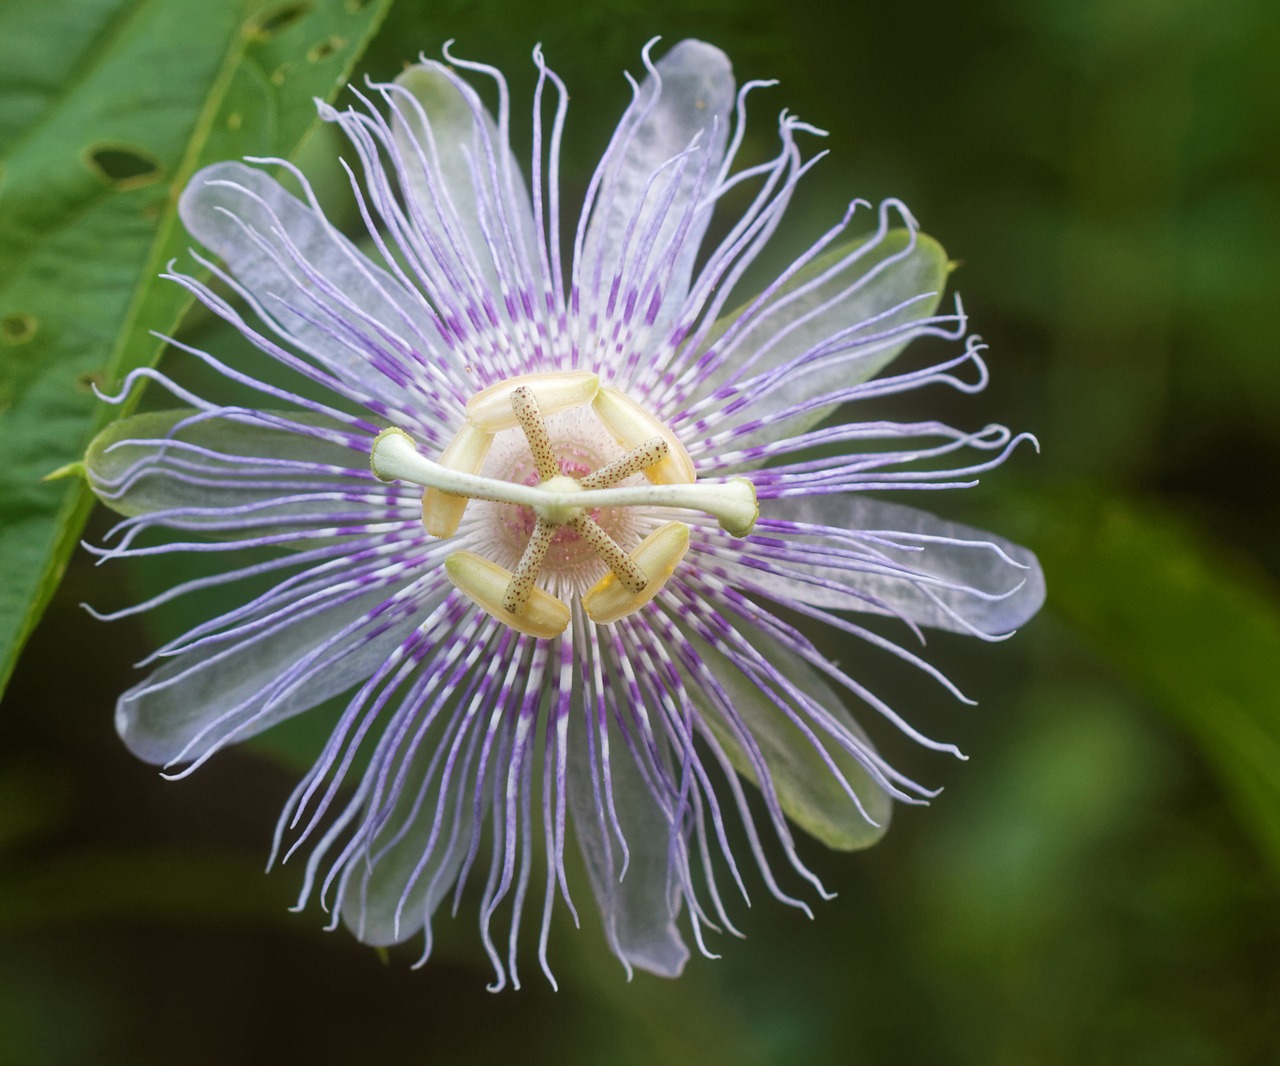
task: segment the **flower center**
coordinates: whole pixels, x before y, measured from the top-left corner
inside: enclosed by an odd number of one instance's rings
[[[709,513],[733,536],[747,536],[758,514],[753,485],[744,478],[698,483],[691,459],[671,430],[617,389],[602,387],[594,373],[572,371],[514,377],[483,390],[467,403],[467,421],[436,463],[424,458],[403,430],[387,429],[374,440],[371,457],[372,472],[382,480],[404,480],[424,486],[423,524],[432,535],[448,538],[457,532],[469,502],[476,501],[489,512],[467,532],[514,568],[466,549],[454,552],[445,562],[451,582],[488,613],[521,632],[545,639],[565,630],[571,613],[561,594],[581,594],[583,608],[595,622],[605,624],[638,611],[661,590],[689,548],[689,526],[673,520],[657,526],[630,551],[623,548],[655,521],[657,508],[685,508]],[[583,593],[583,563],[607,568],[604,577]],[[551,425],[571,429],[566,440],[554,441]],[[551,590],[541,587],[538,580],[553,553],[547,577]]]

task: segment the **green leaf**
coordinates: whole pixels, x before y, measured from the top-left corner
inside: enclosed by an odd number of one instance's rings
[[[0,478],[0,688],[60,578],[93,499],[81,481],[48,482],[41,479],[77,459],[92,436],[117,412],[94,398],[92,385],[114,390],[128,371],[154,361],[161,347],[149,331],[171,331],[189,302],[181,287],[157,280],[157,274],[189,245],[174,213],[178,192],[196,169],[212,161],[249,155],[285,156],[295,150],[314,119],[314,97],[333,95],[380,21],[391,0],[51,0],[41,4],[11,4],[0,10],[0,239],[0,436],[6,447]]]
[[[1049,579],[1050,603],[1096,643],[1106,657],[1198,742],[1260,844],[1280,872],[1280,606],[1266,580],[1191,532],[1173,516],[1116,502],[1057,501],[1038,504],[1048,516],[1042,535],[1034,539]]]

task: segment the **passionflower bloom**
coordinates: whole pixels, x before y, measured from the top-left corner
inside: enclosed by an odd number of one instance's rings
[[[892,802],[921,803],[932,794],[879,755],[845,706],[851,700],[931,748],[959,753],[918,733],[854,676],[861,649],[837,664],[810,641],[821,627],[915,665],[958,694],[939,673],[884,633],[934,627],[997,640],[1036,612],[1044,589],[1034,557],[1005,541],[869,495],[878,490],[957,488],[1003,460],[1020,439],[998,425],[967,433],[936,422],[883,421],[878,400],[929,385],[979,391],[987,375],[961,310],[938,312],[948,261],[899,203],[852,203],[842,219],[754,294],[740,280],[760,260],[809,166],[797,140],[820,132],[783,113],[774,156],[735,170],[754,81],[739,89],[720,50],[688,40],[651,60],[589,184],[573,237],[563,241],[558,162],[569,97],[537,51],[529,185],[509,145],[509,90],[499,71],[449,55],[356,94],[359,107],[319,112],[352,142],[352,188],[367,231],[353,244],[326,219],[304,177],[282,160],[219,163],[196,174],[179,202],[184,225],[223,264],[195,255],[222,285],[170,275],[285,371],[273,375],[173,342],[241,388],[247,403],[215,403],[150,369],[131,374],[120,395],[149,377],[187,405],[120,420],[93,443],[85,464],[96,494],[124,515],[101,556],[137,558],[182,553],[238,560],[108,617],[136,614],[186,594],[244,588],[238,603],[157,650],[155,670],[117,703],[117,729],[134,754],[183,777],[223,748],[327,702],[335,720],[330,738],[283,808],[273,857],[306,856],[299,907],[317,899],[364,942],[383,946],[421,935],[430,954],[433,915],[473,888],[496,986],[516,982],[521,921],[531,907],[542,969],[555,909],[578,916],[575,844],[610,945],[625,966],[675,976],[708,930],[734,931],[728,897],[761,890],[806,911],[803,894],[827,894],[798,855],[792,824],[834,849],[864,848],[885,833]],[[923,334],[953,341],[942,363],[885,374],[904,345]],[[274,166],[297,182],[298,198],[268,174]],[[471,81],[497,99],[494,119]],[[866,615],[888,616],[887,630],[868,628]]]

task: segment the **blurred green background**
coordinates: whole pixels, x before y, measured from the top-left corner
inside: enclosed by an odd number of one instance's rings
[[[1280,1063],[1280,476],[1280,367],[1272,323],[1280,285],[1280,7],[1271,0],[979,0],[975,3],[551,0],[534,5],[398,0],[383,19],[378,3],[218,1],[228,45],[247,50],[247,109],[221,109],[152,176],[129,155],[101,157],[103,203],[134,195],[158,224],[139,238],[138,274],[187,244],[166,229],[168,184],[204,157],[292,149],[304,130],[306,96],[328,94],[346,67],[382,78],[453,36],[459,54],[500,65],[527,106],[535,41],[571,88],[565,203],[578,201],[649,36],[701,36],[730,52],[740,79],[776,76],[782,85],[753,97],[751,152],[768,152],[782,106],[829,131],[831,152],[798,196],[774,266],[836,218],[851,197],[900,196],[961,264],[954,281],[990,351],[993,385],[976,400],[925,394],[908,402],[965,427],[998,421],[1039,434],[1043,456],[1023,452],[974,492],[930,499],[935,508],[1025,541],[1042,555],[1051,592],[1045,613],[999,647],[933,636],[928,654],[982,705],[969,709],[868,656],[866,677],[915,723],[967,751],[965,765],[930,756],[881,731],[875,738],[895,761],[945,792],[929,809],[901,810],[885,843],[862,855],[801,851],[839,899],[816,907],[816,921],[770,903],[739,914],[747,941],[718,940],[722,961],[692,960],[681,981],[625,980],[589,916],[580,934],[560,922],[551,946],[561,992],[550,991],[527,952],[524,991],[491,996],[471,910],[441,924],[438,954],[424,971],[409,970],[416,948],[384,960],[343,933],[321,934],[319,913],[288,914],[298,871],[261,874],[275,817],[298,772],[262,750],[226,752],[187,782],[169,784],[125,753],[112,732],[112,703],[157,637],[142,624],[97,625],[77,605],[129,603],[151,577],[74,556],[0,706],[0,1064],[311,1062],[1181,1064]],[[129,64],[138,109],[170,105],[185,92],[226,90],[224,50],[201,66],[158,0],[64,0],[0,13],[0,313],[0,440],[17,455],[0,501],[10,540],[0,568],[25,566],[15,554],[83,506],[12,471],[52,469],[58,448],[77,453],[94,407],[84,383],[152,357],[146,329],[169,327],[178,307],[125,284],[107,337],[58,335],[82,346],[61,368],[81,384],[69,431],[44,440],[28,413],[66,381],[42,374],[22,298],[66,304],[69,321],[92,282],[59,283],[14,251],[67,191],[54,170],[33,198],[32,129],[58,127],[61,84],[70,100],[130,33],[172,62]],[[323,132],[301,147],[303,163],[336,186],[335,143]],[[104,226],[78,264],[133,239]],[[289,101],[270,78],[287,73],[316,83]],[[29,61],[53,39],[59,61]]]

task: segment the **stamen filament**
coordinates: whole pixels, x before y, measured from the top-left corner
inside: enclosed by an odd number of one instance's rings
[[[723,529],[738,538],[749,535],[759,514],[754,487],[746,478],[732,478],[727,481],[666,484],[650,484],[570,491],[523,485],[445,468],[421,455],[412,439],[402,429],[390,428],[375,438],[371,454],[371,470],[382,481],[400,480],[468,497],[531,507],[539,515],[555,516],[562,525],[590,509],[608,507],[672,507],[699,511],[715,517]]]

